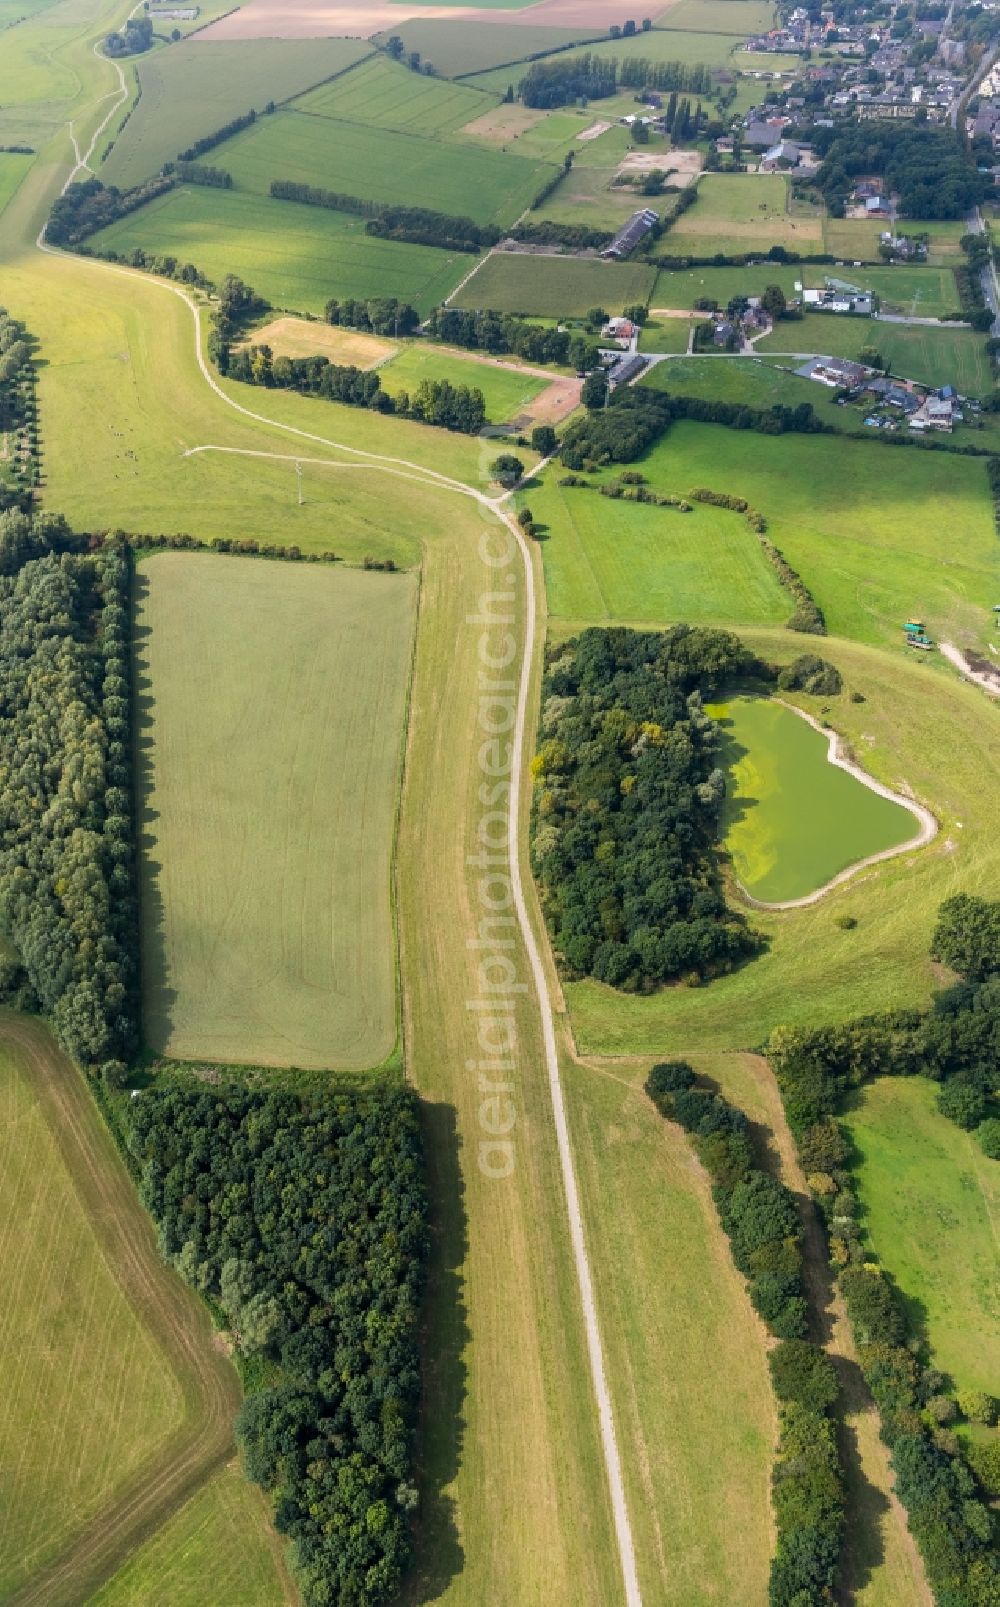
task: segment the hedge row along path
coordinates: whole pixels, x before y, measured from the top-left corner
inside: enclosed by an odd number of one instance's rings
[[[541,952],[528,911],[521,866],[522,852],[520,818],[528,708],[536,630],[537,606],[532,555],[518,523],[503,505],[510,495],[491,497],[451,477],[403,459],[351,447],[250,410],[231,398],[213,376],[203,353],[201,307],[180,286],[143,275],[143,279],[180,298],[192,312],[196,362],[206,384],[227,407],[267,428],[347,454],[373,468],[408,476],[470,498],[505,524],[515,541],[523,568],[526,596],[525,639],[518,676],[508,823],[508,847],[513,898],[521,935],[530,966],[541,1023],[547,1075],[576,1278],[582,1308],[591,1379],[598,1411],[602,1451],[619,1553],[624,1598],[628,1607],[640,1607],[641,1599],[635,1553],[609,1391],[561,1081],[552,1006]],[[166,1518],[171,1493],[181,1481],[184,1494],[230,1451],[235,1399],[226,1406],[224,1446],[209,1457],[203,1452],[197,1475],[191,1462],[162,1470],[157,1487],[164,1487],[165,1500],[157,1506],[156,1526]],[[112,60],[121,87],[87,149],[70,174],[62,191],[85,169],[102,133],[129,94],[120,64]],[[106,1515],[107,1545],[129,1551],[139,1536],[126,1511]],[[73,261],[73,256],[46,244],[44,224],[35,241],[40,252]],[[51,1589],[38,1580],[31,1595],[18,1598],[18,1607],[44,1599],[37,1591]],[[138,271],[98,261],[101,270],[130,277]],[[66,1562],[66,1576],[82,1559]],[[73,1599],[80,1600],[77,1574]],[[58,1600],[53,1594],[44,1595],[46,1604]],[[207,1334],[204,1349],[211,1354]],[[175,1494],[170,1510],[180,1502]],[[133,1213],[139,1208],[132,1196]]]
[[[883,850],[863,858],[839,873],[817,890],[796,899],[773,902],[757,900],[739,883],[740,893],[750,906],[767,911],[784,911],[813,905],[833,890],[851,879],[859,872],[878,863],[926,846],[937,835],[939,828],[936,818],[925,806],[879,782],[844,753],[839,734],[823,726],[810,714],[778,697],[777,702],[804,720],[828,740],[827,760],[832,765],[848,773],[870,790],[905,809],[919,821],[920,829],[915,836],[903,843]]]
[[[151,1223],[80,1072],[57,1047],[41,1021],[8,1015],[0,1023],[0,1040],[18,1059],[65,1163],[109,1267],[141,1321],[164,1351],[181,1388],[186,1408],[184,1422],[154,1466],[145,1466],[107,1507],[83,1527],[71,1542],[10,1598],[11,1607],[71,1607],[88,1598],[233,1453],[233,1422],[242,1394],[233,1364],[214,1346],[208,1309],[161,1258]]]

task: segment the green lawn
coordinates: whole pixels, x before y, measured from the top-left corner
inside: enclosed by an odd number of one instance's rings
[[[644,353],[657,354],[681,354],[687,351],[690,333],[698,321],[684,318],[669,317],[660,319],[650,318],[643,326],[639,340],[639,350]],[[650,371],[650,384],[667,384],[666,379],[658,380],[653,377],[659,374],[668,375],[675,365],[658,365]]]
[[[548,472],[544,487],[524,493],[536,521],[544,527],[542,549],[548,606],[553,617],[589,623],[655,619],[729,624],[744,620],[780,624],[790,613],[790,604],[745,520],[735,513],[698,503],[688,513],[607,499],[590,490],[558,486],[558,473]]]
[[[661,256],[710,255],[718,252],[729,255],[758,251],[763,254],[776,243],[807,254],[822,249],[822,223],[819,218],[792,216],[788,210],[788,182],[782,174],[728,174],[708,173],[699,180],[696,201],[664,235],[660,247]]]
[[[488,420],[499,425],[513,420],[548,384],[546,380],[510,371],[487,362],[470,361],[417,344],[404,347],[399,355],[380,368],[379,373],[383,388],[392,394],[404,389],[412,395],[422,380],[443,380],[453,385],[479,388],[484,394]]]
[[[119,1285],[118,1269],[110,1264],[78,1186],[20,1058],[5,1036],[0,1053],[0,1251],[5,1271],[0,1337],[5,1382],[0,1409],[0,1472],[4,1491],[0,1554],[0,1594],[6,1601],[153,1459],[154,1464],[185,1417],[182,1389],[161,1349]],[[73,1068],[61,1063],[59,1073],[77,1076]]]
[[[211,1607],[285,1607],[298,1599],[286,1576],[261,1493],[247,1482],[238,1464],[233,1463],[212,1476],[163,1527],[139,1548],[111,1581],[90,1598],[89,1607],[205,1607],[206,1580],[211,1580]]]
[[[759,296],[768,285],[777,284],[789,300],[796,295],[795,284],[801,281],[802,270],[775,263],[742,268],[718,268],[664,269],[658,274],[651,302],[652,307],[691,308],[697,298],[715,299],[722,308],[736,295]],[[668,245],[671,237],[668,233],[666,240]]]
[[[452,133],[497,105],[496,98],[466,86],[419,74],[378,54],[346,74],[298,99],[295,110],[351,123],[381,127],[403,133],[430,136]]]
[[[99,172],[103,182],[125,188],[156,172],[182,149],[253,108],[261,112],[268,101],[282,101],[305,90],[370,54],[371,48],[366,41],[329,39],[295,40],[270,39],[204,42],[198,38],[136,59],[141,95],[126,125]]]
[[[416,589],[416,579],[199,554],[160,554],[145,563],[139,583],[137,625],[144,760],[143,961],[145,1034],[154,1050],[180,1058],[214,1058],[252,1064],[361,1068],[385,1059],[396,1040],[395,963],[391,879],[395,813]]]
[[[955,1389],[978,1389],[996,1395],[1000,1373],[1000,1296],[997,1279],[997,1235],[1000,1228],[1000,1166],[986,1157],[974,1139],[936,1111],[937,1085],[923,1078],[883,1078],[865,1086],[844,1118],[855,1149],[854,1169],[863,1210],[865,1238],[897,1284],[909,1310],[912,1328],[928,1340],[934,1365],[951,1376]]]
[[[96,249],[110,248],[123,255],[135,247],[192,261],[216,283],[235,271],[277,307],[321,314],[328,298],[393,296],[410,302],[426,315],[458,282],[475,260],[464,254],[366,236],[364,219],[340,212],[236,192],[184,186],[171,191],[92,237]]]
[[[427,207],[440,212],[470,217],[481,224],[511,225],[554,171],[549,165],[474,144],[398,132],[390,128],[347,123],[289,108],[281,109],[215,150],[213,162],[231,172],[237,188],[267,196],[272,179],[285,179],[380,202]]]
[[[834,402],[830,390],[813,381],[798,376],[774,362],[769,363],[753,358],[709,356],[689,356],[659,364],[649,370],[639,383],[654,389],[765,408],[778,404],[792,406],[808,401],[823,423],[841,431],[857,429],[862,421],[858,412],[839,408]]]
[[[756,344],[759,352],[817,353],[856,358],[863,347],[871,346],[882,354],[894,375],[935,387],[951,383],[963,394],[984,395],[993,390],[990,362],[985,346],[985,335],[969,329],[946,326],[903,325],[828,313],[806,313],[802,319],[781,321]]]
[[[864,219],[853,220],[826,218],[823,223],[824,249],[849,261],[856,258],[864,261],[879,262],[879,240],[885,226],[880,222],[870,222]],[[963,261],[959,241],[966,228],[961,221],[950,222],[902,220],[901,228],[908,233],[927,233],[930,237],[928,261],[931,266],[945,266]]]
[[[481,308],[551,317],[581,316],[591,308],[599,305],[611,314],[619,314],[626,305],[648,301],[656,270],[643,263],[619,264],[598,259],[545,257],[530,254],[497,252],[486,258],[480,268],[453,298],[453,305],[462,308]]]
[[[719,750],[719,763],[727,772],[728,783],[722,818],[724,843],[739,882],[755,898],[769,903],[806,896],[863,858],[913,839],[919,827],[910,812],[871,791],[853,776],[827,762],[827,738],[777,701],[758,697],[739,697],[707,708],[720,723],[725,738]]]

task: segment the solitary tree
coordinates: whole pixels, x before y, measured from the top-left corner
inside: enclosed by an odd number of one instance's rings
[[[787,306],[786,298],[779,285],[770,284],[765,287],[761,297],[761,303],[764,310],[775,320],[779,319],[784,316]]]
[[[542,456],[547,457],[553,453],[557,444],[557,437],[555,429],[550,425],[536,425],[533,430],[531,436],[531,448]]]
[[[518,484],[524,475],[524,463],[513,454],[505,453],[498,456],[490,465],[490,473],[493,478],[506,489],[511,489]]]

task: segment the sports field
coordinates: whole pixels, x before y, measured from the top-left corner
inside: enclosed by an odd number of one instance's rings
[[[532,489],[523,496],[543,534],[542,549],[548,608],[555,618],[588,623],[657,619],[664,621],[780,624],[790,613],[790,603],[742,516],[706,505],[694,505],[689,513],[613,500],[581,488],[559,487],[557,474],[548,473],[543,489]]]
[[[248,1482],[236,1461],[211,1477],[147,1543],[139,1548],[114,1578],[91,1598],[91,1607],[204,1607],[207,1580],[211,1581],[212,1607],[285,1607],[299,1600],[283,1565],[279,1542],[271,1527],[265,1496]]]
[[[4,1493],[0,1527],[0,1595],[7,1600],[157,1455],[184,1418],[182,1390],[156,1339],[134,1311],[105,1255],[41,1103],[6,1032],[0,1026],[0,1200],[0,1250],[5,1270],[5,1292],[0,1318],[0,1349],[6,1381],[0,1406],[0,1472]]]
[[[197,38],[166,50],[155,50],[135,60],[141,95],[99,174],[103,182],[123,188],[140,182],[197,140],[253,109],[261,113],[268,101],[282,102],[370,55],[370,46],[365,41],[332,39],[304,40],[247,40],[207,43]]]
[[[545,317],[580,317],[593,307],[602,307],[610,314],[619,314],[626,305],[647,302],[654,281],[655,269],[643,263],[619,264],[598,259],[538,256],[532,254],[496,252],[488,256],[477,271],[452,298],[452,304],[461,308],[488,308],[503,312],[534,314]]]
[[[896,1283],[907,1305],[914,1332],[927,1339],[933,1364],[949,1375],[955,1389],[977,1389],[995,1395],[1000,1371],[1000,1295],[996,1276],[997,1234],[1000,1229],[1000,1167],[984,1155],[976,1140],[936,1111],[937,1086],[925,1078],[884,1078],[865,1085],[844,1118],[854,1146],[854,1169],[863,1210],[865,1237]]]
[[[171,191],[92,237],[96,249],[109,248],[123,255],[135,247],[193,262],[217,284],[230,272],[237,273],[275,306],[320,314],[329,298],[392,296],[409,301],[426,315],[469,270],[470,256],[366,236],[362,217],[238,192],[186,186]]]
[[[429,135],[399,133],[386,127],[351,124],[289,108],[276,111],[215,150],[214,162],[232,173],[235,187],[267,196],[272,179],[285,179],[380,202],[426,207],[440,212],[469,217],[482,224],[510,225],[530,203],[553,170],[547,165],[469,143],[445,141]]]
[[[729,777],[721,820],[724,844],[740,884],[755,898],[771,903],[806,896],[864,858],[913,839],[918,824],[907,810],[876,794],[851,775],[829,763],[827,738],[776,700],[757,697],[737,697],[708,707],[724,734],[717,758]]]
[[[466,386],[480,389],[485,397],[487,420],[500,425],[512,421],[548,386],[545,379],[515,372],[488,361],[467,360],[419,343],[407,346],[380,370],[381,386],[392,395],[404,390],[412,395],[422,381],[446,381],[454,386]]]
[[[347,74],[298,99],[296,111],[348,122],[385,128],[408,134],[435,136],[455,132],[496,105],[496,99],[472,88],[416,73],[382,55],[373,56]]]
[[[941,326],[909,325],[823,313],[806,313],[801,320],[781,321],[756,344],[760,352],[816,353],[856,358],[863,347],[870,346],[882,354],[894,375],[935,387],[951,383],[962,393],[981,397],[992,391],[991,363],[985,348],[985,335],[970,329]]]
[[[359,1068],[384,1060],[396,1040],[395,973],[391,878],[394,826],[416,588],[416,579],[195,554],[161,554],[144,564],[138,590],[139,671],[145,684],[140,710],[145,775],[143,889],[144,1028],[154,1050],[180,1058],[217,1058],[245,1064]]]
[[[881,310],[910,317],[941,317],[959,311],[959,299],[953,272],[949,268],[910,266],[901,264],[857,269],[831,267],[819,269],[810,267],[803,270],[805,285],[822,287],[823,275],[838,277],[864,290],[874,291],[880,298]]]

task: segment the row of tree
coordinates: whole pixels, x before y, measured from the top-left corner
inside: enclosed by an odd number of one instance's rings
[[[398,337],[412,334],[419,328],[420,314],[409,303],[401,302],[396,297],[379,297],[363,300],[348,298],[343,301],[333,298],[327,301],[324,310],[325,321],[332,326],[345,327],[378,335]]]
[[[467,311],[447,306],[439,306],[433,310],[427,324],[427,335],[443,343],[496,354],[512,353],[530,362],[574,367],[578,373],[591,371],[599,361],[599,349],[596,341],[580,333],[538,326],[517,315],[488,310]]]
[[[248,112],[234,119],[212,132],[199,138],[177,154],[177,162],[194,162],[202,155],[255,124],[258,114],[252,107]],[[273,113],[274,103],[270,101],[265,109],[267,113]]]
[[[158,175],[133,188],[122,191],[114,186],[106,186],[96,177],[71,184],[53,204],[46,227],[46,237],[54,245],[73,246],[89,235],[133,211],[172,188],[174,181],[170,175]]]
[[[228,353],[226,372],[230,378],[246,383],[291,390],[347,405],[407,418],[468,434],[478,434],[487,422],[485,397],[476,387],[456,386],[445,380],[422,380],[413,394],[401,391],[393,395],[383,390],[379,374],[350,365],[334,365],[324,356],[301,358],[274,357],[268,345],[239,347]]]
[[[538,750],[533,761],[532,859],[545,916],[562,969],[569,976],[589,975],[626,990],[650,991],[675,976],[706,977],[725,971],[761,947],[761,939],[725,904],[717,848],[720,809],[726,781],[717,763],[719,728],[702,708],[702,699],[732,679],[763,668],[731,633],[679,626],[661,634],[595,628],[552,650],[544,681]]]
[[[1000,1598],[1000,1560],[989,1503],[1000,1493],[1000,1456],[995,1445],[967,1446],[951,1426],[959,1410],[974,1422],[995,1422],[997,1402],[980,1392],[959,1393],[957,1403],[945,1394],[946,1379],[922,1358],[916,1338],[907,1332],[906,1312],[891,1282],[862,1240],[859,1209],[846,1143],[835,1117],[851,1090],[874,1076],[923,1074],[939,1080],[941,1112],[976,1134],[986,1154],[1000,1160],[1000,1116],[995,1088],[1000,1054],[1000,902],[959,894],[942,904],[932,942],[932,956],[959,972],[964,981],[938,995],[930,1012],[899,1011],[826,1029],[777,1029],[767,1048],[810,1190],[825,1217],[832,1265],[838,1273],[863,1372],[880,1412],[882,1437],[890,1448],[896,1492],[904,1505],[936,1599],[961,1607],[993,1607]]]
[[[551,57],[533,63],[518,84],[518,95],[524,105],[534,108],[550,108],[565,105],[577,100],[607,99],[622,88],[649,89],[659,91],[684,91],[705,95],[711,88],[711,70],[705,65],[673,61],[661,62],[639,57],[620,60],[586,51],[571,57]]]
[[[159,1227],[163,1249],[186,1279],[218,1308],[241,1356],[257,1361],[236,1426],[247,1475],[271,1494],[277,1529],[290,1540],[305,1607],[374,1606],[396,1599],[411,1547],[408,1516],[418,1502],[414,1479],[414,1428],[420,1392],[418,1331],[427,1237],[427,1210],[417,1100],[405,1089],[334,1095],[327,1088],[303,1095],[226,1086],[209,1090],[180,1080],[156,1082],[123,1105],[122,1119],[144,1202]]]
[[[165,164],[164,172],[174,174],[178,182],[210,187],[229,189],[233,187],[232,175],[226,170],[207,164],[190,161],[179,161],[174,164]]]
[[[26,982],[65,1050],[86,1065],[128,1058],[137,1045],[137,913],[131,753],[129,550],[115,543],[91,554],[58,517],[0,513],[0,770],[0,879],[5,929],[20,957]]]
[[[0,434],[6,434],[12,444],[8,451],[6,467],[0,463],[0,511],[11,509],[27,510],[31,505],[33,485],[37,478],[38,464],[37,409],[35,394],[35,374],[26,327],[0,306]]]
[[[269,191],[272,198],[333,210],[343,211],[367,218],[366,233],[377,236],[474,254],[497,243],[500,236],[497,228],[478,224],[470,218],[445,214],[421,207],[410,207],[377,201],[356,195],[333,191],[290,180],[276,179],[271,181]]]

